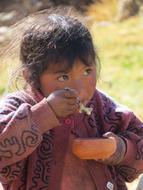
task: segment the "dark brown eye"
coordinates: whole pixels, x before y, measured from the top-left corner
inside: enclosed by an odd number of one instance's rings
[[[58,81],[63,82],[69,80],[69,76],[64,74],[65,75],[62,75],[58,77]]]
[[[88,76],[92,71],[92,69],[90,68],[86,68],[84,71],[83,75],[86,76]]]

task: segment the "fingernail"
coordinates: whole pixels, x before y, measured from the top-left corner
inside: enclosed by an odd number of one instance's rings
[[[71,89],[68,87],[66,87],[63,89],[69,91]]]
[[[80,99],[81,98],[77,97],[77,103],[80,103]]]

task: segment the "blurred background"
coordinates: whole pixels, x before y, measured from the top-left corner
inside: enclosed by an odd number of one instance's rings
[[[139,116],[143,118],[143,103],[142,99],[143,95],[143,24],[143,0],[72,0],[0,0],[0,50],[8,42],[11,37],[10,32],[10,26],[22,18],[33,12],[47,8],[56,7],[60,5],[74,7],[86,20],[93,37],[95,45],[98,50],[99,56],[101,60],[101,74],[98,83],[98,87],[104,90],[122,104],[125,104],[136,112]],[[0,96],[1,96],[8,91],[8,82],[11,71],[18,63],[18,59],[14,60],[8,53],[5,57],[9,60],[7,62],[0,59]]]
[[[93,36],[94,43],[97,48],[101,62],[101,73],[98,82],[98,88],[104,90],[116,100],[122,104],[124,104],[131,108],[139,117],[143,118],[143,89],[142,91],[143,85],[143,0],[0,0],[0,49],[3,49],[12,37],[10,31],[11,25],[15,24],[19,20],[33,12],[47,8],[50,8],[59,6],[70,6],[75,8],[80,15],[84,17]],[[13,69],[19,65],[19,60],[14,58],[8,51],[3,57],[3,53],[0,54],[0,97],[9,91],[9,80]],[[137,184],[130,186],[130,189],[134,190],[136,185]],[[15,31],[15,37],[17,34]]]
[[[143,100],[142,102],[143,92],[142,88],[143,86],[143,0],[73,0],[0,0],[0,50],[8,42],[11,37],[10,32],[10,26],[22,18],[33,12],[47,8],[55,7],[60,5],[65,6],[73,6],[86,20],[91,32],[101,60],[101,74],[98,83],[98,87],[104,90],[115,99],[121,103],[125,104],[135,111],[140,117],[143,117]],[[9,54],[5,56],[8,60],[7,63],[1,59],[0,62],[0,97],[4,93],[8,91],[8,82],[11,71],[18,63],[18,59],[14,60]]]

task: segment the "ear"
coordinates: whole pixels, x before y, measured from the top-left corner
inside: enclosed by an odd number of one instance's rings
[[[32,78],[30,71],[27,70],[29,69],[24,69],[22,73],[23,73],[23,78],[25,79],[26,83],[30,85],[31,86],[32,86],[37,89],[41,88],[40,87],[40,85],[37,80],[36,82],[36,79]]]

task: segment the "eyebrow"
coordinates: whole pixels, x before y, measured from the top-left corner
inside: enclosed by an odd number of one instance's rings
[[[64,69],[59,69],[58,71],[58,69],[54,71],[55,70],[51,71],[55,74],[61,74],[59,73],[63,74],[61,73],[66,73],[66,74],[70,72],[71,69],[72,71],[72,68],[65,69],[63,68]],[[90,67],[92,66],[88,66],[84,65],[82,69],[85,69],[86,67]]]
[[[65,73],[67,73],[65,74],[69,73],[70,69],[60,69],[62,70],[58,69],[60,70],[53,71],[54,74]]]

